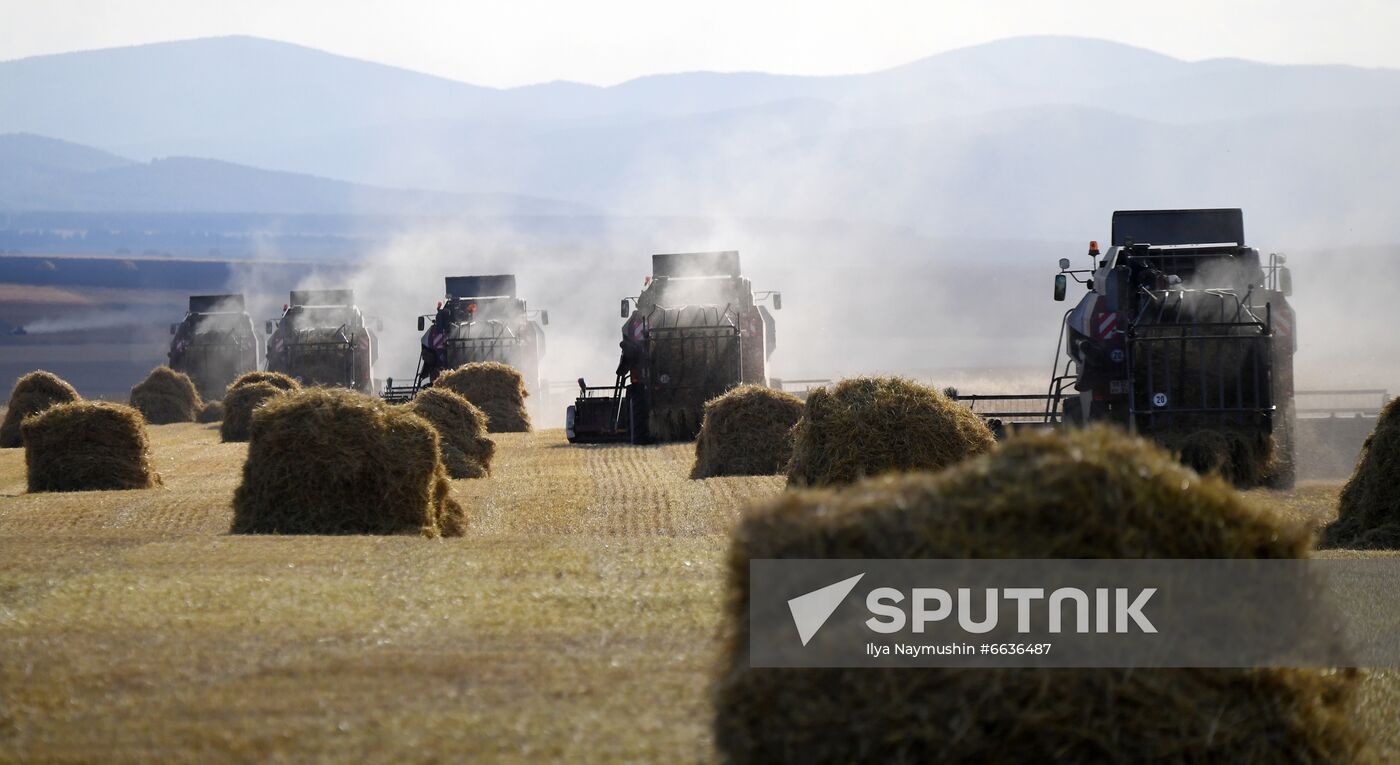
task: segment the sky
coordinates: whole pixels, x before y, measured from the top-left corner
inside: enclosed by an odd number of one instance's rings
[[[477,84],[504,87],[563,79],[605,86],[646,74],[694,70],[747,71],[819,75],[875,71],[944,51],[1012,36],[1054,34],[1102,38],[1140,46],[1189,60],[1232,56],[1273,63],[1317,63],[1400,68],[1400,48],[1389,40],[1400,27],[1400,3],[1395,0],[992,0],[867,0],[863,2],[728,0],[677,2],[666,0],[469,0],[465,2],[343,0],[0,0],[0,61],[36,55],[237,33],[271,38]]]

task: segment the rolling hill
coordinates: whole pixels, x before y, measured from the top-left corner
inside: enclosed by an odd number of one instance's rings
[[[5,134],[0,139],[0,210],[19,211],[190,213],[276,213],[292,215],[447,215],[475,216],[554,215],[584,212],[585,207],[557,201],[518,195],[481,193],[468,194],[388,189],[294,173],[264,170],[216,160],[180,157],[138,162],[85,146],[29,134]]]
[[[563,81],[506,89],[476,86],[269,40],[229,36],[0,62],[0,132],[26,132],[79,143],[119,156],[55,182],[27,163],[16,190],[0,191],[0,205],[108,210],[139,204],[164,210],[251,209],[240,199],[255,194],[259,210],[453,210],[461,206],[552,213],[566,206],[513,197],[559,199],[620,215],[863,221],[912,227],[934,236],[1078,238],[1112,209],[1139,206],[1243,205],[1262,238],[1313,243],[1373,243],[1400,240],[1400,223],[1390,213],[1390,180],[1400,168],[1400,145],[1389,127],[1400,113],[1400,71],[1336,66],[1279,66],[1229,59],[1190,62],[1111,42],[1059,37],[1018,38],[947,52],[884,71],[835,77],[699,72],[652,75],[605,88]],[[471,201],[423,192],[388,193],[386,187],[484,195]],[[299,176],[275,176],[232,165],[277,169]]]

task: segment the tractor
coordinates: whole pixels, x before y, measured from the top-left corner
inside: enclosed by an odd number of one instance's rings
[[[539,363],[545,351],[544,327],[549,323],[548,311],[529,309],[525,300],[517,298],[514,274],[445,277],[445,299],[439,302],[434,314],[420,315],[417,320],[418,331],[422,333],[419,365],[411,386],[396,386],[389,380],[382,394],[386,400],[402,402],[412,399],[421,388],[431,386],[440,374],[474,362],[497,362],[507,364],[521,373],[531,394],[538,394],[541,386]]]
[[[376,340],[356,302],[353,290],[293,290],[280,318],[266,321],[265,331],[269,334],[266,370],[284,373],[305,384],[348,388],[370,394],[374,392],[373,365],[377,355]]]
[[[694,439],[701,425],[705,402],[742,383],[768,385],[767,363],[776,345],[774,318],[763,301],[770,300],[774,311],[781,308],[780,292],[754,292],[749,280],[742,275],[738,251],[652,255],[652,270],[639,297],[622,299],[620,315],[626,321],[622,329],[621,358],[613,385],[591,387],[580,377],[578,397],[566,412],[566,433],[573,443],[629,442],[636,444]]]
[[[1075,269],[1068,258],[1060,260],[1053,298],[1064,301],[1069,279],[1085,285],[1088,293],[1065,315],[1049,400],[1061,403],[1057,418],[1068,427],[1106,421],[1171,445],[1198,431],[1227,432],[1268,444],[1274,453],[1272,483],[1282,487],[1293,484],[1295,314],[1288,302],[1293,282],[1284,255],[1272,254],[1266,259],[1246,242],[1240,209],[1118,211],[1113,214],[1110,247],[1102,253],[1096,241],[1089,244],[1090,268]]]
[[[171,343],[168,355],[170,368],[189,375],[202,398],[216,400],[222,398],[229,383],[243,373],[256,370],[258,365],[258,339],[251,319],[245,310],[244,296],[240,294],[222,295],[190,295],[188,301],[188,309],[183,321],[170,325]]]

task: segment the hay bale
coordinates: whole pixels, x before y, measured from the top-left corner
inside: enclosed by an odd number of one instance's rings
[[[17,380],[10,397],[3,421],[0,425],[0,448],[20,448],[24,443],[20,427],[24,418],[42,411],[54,405],[82,400],[76,390],[65,381],[49,372],[40,370],[25,375]]]
[[[254,410],[274,398],[288,394],[290,392],[269,382],[253,382],[231,387],[223,402],[223,417],[220,429],[221,440],[225,442],[247,441],[250,437]]]
[[[204,404],[196,418],[196,422],[208,424],[221,422],[224,417],[224,404],[220,401],[209,401]]]
[[[783,473],[792,457],[792,429],[803,414],[803,402],[793,395],[758,385],[743,385],[705,403],[703,423],[696,441],[695,459],[690,478],[735,475],[770,475]]]
[[[439,434],[443,461],[451,478],[480,478],[490,475],[490,464],[495,451],[495,443],[483,435],[487,432],[487,419],[484,413],[461,396],[445,388],[430,388],[420,392],[406,407],[409,411],[420,416],[432,424]]]
[[[1372,432],[1364,442],[1353,473],[1341,492],[1337,518],[1323,530],[1321,546],[1332,548],[1365,549],[1400,549],[1400,399],[1394,399],[1384,407]]]
[[[450,497],[450,483],[439,457],[439,435],[430,423],[402,407],[391,407],[380,400],[347,390],[315,388],[275,397],[255,414],[242,482],[234,494],[233,533],[334,534],[389,534],[410,532],[432,537],[462,535],[467,521],[463,509]]]
[[[993,448],[996,439],[983,421],[965,407],[935,389],[903,379],[866,377],[843,380],[832,389],[817,389],[808,396],[805,410],[794,430],[793,456],[788,472],[788,485],[817,487],[850,483],[868,475],[916,470],[938,470]]]
[[[1177,456],[1181,463],[1202,475],[1216,475],[1240,488],[1253,488],[1263,485],[1273,474],[1278,465],[1274,439],[1262,433],[1228,428],[1198,428],[1166,433],[1156,440]]]
[[[842,490],[790,492],[746,514],[736,531],[729,559],[725,662],[716,690],[715,738],[723,760],[737,763],[806,762],[1154,762],[1331,763],[1366,761],[1364,738],[1353,721],[1359,673],[1293,669],[1222,670],[864,669],[755,669],[748,667],[749,561],[772,558],[1299,558],[1310,550],[1308,531],[1247,503],[1220,479],[1197,477],[1156,446],[1104,428],[1064,434],[1019,434],[991,453],[942,472],[875,478]]]
[[[130,394],[130,405],[140,411],[148,423],[154,425],[194,422],[202,407],[202,402],[193,381],[183,372],[178,372],[166,366],[159,366],[152,370],[146,379],[132,388]]]
[[[243,374],[236,378],[228,387],[226,394],[239,387],[257,383],[267,383],[285,391],[291,391],[300,390],[302,386],[293,378],[283,373],[266,371],[251,371]]]
[[[529,395],[524,377],[514,367],[498,362],[475,362],[446,372],[437,377],[432,386],[452,390],[482,410],[487,415],[489,432],[528,432],[533,429],[524,399]]]
[[[25,419],[22,425],[27,469],[28,491],[33,492],[57,492],[149,488],[161,485],[160,478],[151,465],[145,422],[141,414],[131,407],[105,402],[79,402],[55,405]]]

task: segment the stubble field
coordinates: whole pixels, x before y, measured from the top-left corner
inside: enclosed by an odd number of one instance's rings
[[[560,431],[499,435],[494,478],[454,482],[454,493],[471,512],[471,530],[463,539],[427,540],[410,537],[232,537],[227,532],[246,446],[219,443],[216,425],[151,427],[156,464],[166,486],[146,491],[26,496],[22,450],[0,450],[0,761],[261,761],[268,762],[712,761],[708,688],[717,657],[723,561],[730,529],[746,505],[783,489],[780,477],[688,480],[693,446],[571,448]],[[1388,671],[1370,673],[1366,688],[1365,720],[1386,759],[1400,758],[1400,678]],[[1332,515],[1339,484],[1306,484],[1291,494],[1256,494],[1290,514],[1319,524]]]

